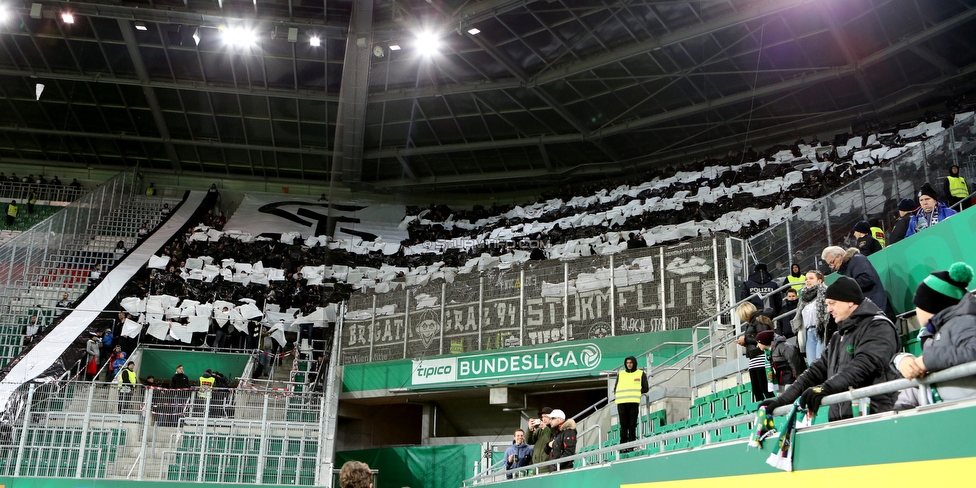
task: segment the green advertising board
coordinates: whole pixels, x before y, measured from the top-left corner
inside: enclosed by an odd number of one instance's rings
[[[479,385],[513,384],[560,378],[598,377],[601,373],[620,367],[627,356],[637,356],[653,348],[652,365],[658,365],[686,351],[692,336],[690,328],[652,333],[551,344],[544,346],[510,348],[466,354],[384,362],[347,365],[343,367],[343,391],[348,392],[405,388],[412,389],[440,389]],[[644,358],[638,357],[641,368],[645,365]]]
[[[868,258],[877,270],[883,282],[893,308],[898,314],[915,308],[911,300],[919,283],[934,270],[946,270],[955,262],[963,261],[976,268],[976,246],[973,241],[976,236],[976,208],[970,208],[914,235],[874,253]]]

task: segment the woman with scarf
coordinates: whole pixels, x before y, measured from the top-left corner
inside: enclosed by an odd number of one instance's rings
[[[822,354],[829,339],[830,314],[828,313],[825,299],[826,287],[823,274],[815,269],[806,273],[805,287],[800,291],[796,314],[791,322],[792,329],[796,333],[799,348],[806,352],[806,362],[808,366],[814,362]]]

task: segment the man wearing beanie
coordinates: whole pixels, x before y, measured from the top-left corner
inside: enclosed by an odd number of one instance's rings
[[[900,341],[892,323],[872,301],[865,300],[857,281],[842,275],[826,289],[826,301],[829,312],[837,324],[837,330],[831,338],[822,356],[818,359],[779,397],[764,401],[760,405],[770,411],[780,406],[789,405],[799,397],[801,407],[813,411],[818,410],[824,397],[833,394],[847,391],[851,388],[860,388],[896,379],[897,375],[888,365],[900,347]],[[892,410],[896,394],[882,394],[871,397],[871,412],[882,412]],[[851,402],[843,402],[829,406],[828,420],[834,421],[852,417]]]
[[[853,230],[853,234],[856,240],[857,247],[862,255],[867,256],[882,249],[881,244],[873,237],[870,224],[866,221],[861,220],[855,224]]]
[[[897,354],[892,363],[906,379],[912,379],[957,365],[976,360],[976,300],[967,290],[974,273],[970,265],[960,262],[952,265],[948,271],[934,271],[920,283],[912,300],[916,307],[916,315],[923,328],[918,336],[922,344],[924,355],[917,358],[909,353]],[[903,390],[896,405],[899,409],[920,405],[919,396],[924,396],[929,404],[939,400],[945,401],[976,396],[976,378],[967,377],[917,389]]]
[[[934,188],[930,184],[926,182],[922,186],[918,194],[918,200],[920,207],[914,214],[909,222],[905,238],[908,237],[929,227],[933,226],[951,216],[957,213],[937,200],[937,194]]]
[[[899,203],[897,209],[898,217],[893,226],[892,231],[888,234],[887,239],[888,246],[904,238],[907,232],[911,215],[919,208],[914,199],[904,198]]]

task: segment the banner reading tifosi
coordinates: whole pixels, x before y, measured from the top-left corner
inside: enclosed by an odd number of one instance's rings
[[[598,368],[602,360],[602,353],[600,347],[592,343],[584,343],[505,353],[467,355],[455,357],[413,361],[412,385],[439,385],[460,382],[469,382],[490,383],[496,380],[536,379],[551,376],[571,376],[572,373],[590,371]]]

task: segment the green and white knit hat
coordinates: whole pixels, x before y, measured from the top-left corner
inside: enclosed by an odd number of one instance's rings
[[[914,295],[913,302],[917,307],[929,313],[936,314],[958,303],[967,292],[968,286],[973,277],[973,268],[962,262],[957,262],[952,265],[948,271],[935,271],[925,278],[919,285]]]

